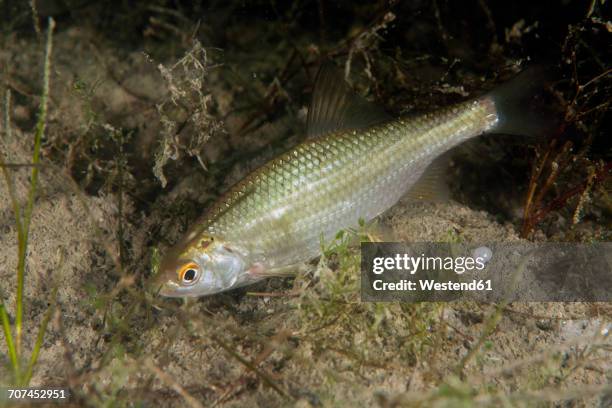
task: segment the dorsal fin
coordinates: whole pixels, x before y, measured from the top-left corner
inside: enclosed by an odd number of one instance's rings
[[[316,137],[344,129],[360,129],[380,123],[391,118],[381,108],[365,100],[355,93],[344,80],[337,68],[331,62],[326,62],[320,68],[316,77],[311,104],[308,112],[307,125],[307,137]]]

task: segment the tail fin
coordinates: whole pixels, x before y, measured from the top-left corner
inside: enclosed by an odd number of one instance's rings
[[[545,91],[550,77],[550,72],[542,66],[535,66],[525,70],[513,79],[499,86],[485,96],[493,100],[498,117],[498,122],[495,127],[491,129],[489,133],[496,133],[537,137],[542,137],[549,131],[559,125],[561,116],[559,106],[555,102],[551,93]]]

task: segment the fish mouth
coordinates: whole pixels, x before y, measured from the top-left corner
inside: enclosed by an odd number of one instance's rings
[[[158,276],[154,276],[149,282],[147,286],[148,291],[155,296],[174,297],[178,296],[179,285],[175,282],[163,275],[165,274],[161,274]]]
[[[166,297],[179,297],[184,296],[180,292],[178,284],[172,281],[165,281],[159,285],[156,293],[161,296]]]

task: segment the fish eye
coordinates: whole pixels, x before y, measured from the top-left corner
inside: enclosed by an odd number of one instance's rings
[[[183,285],[189,285],[194,284],[198,276],[199,272],[198,266],[194,263],[188,263],[181,268],[179,272],[179,279]]]

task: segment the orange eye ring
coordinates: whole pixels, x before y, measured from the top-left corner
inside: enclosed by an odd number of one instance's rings
[[[196,282],[199,273],[199,269],[197,264],[191,262],[184,265],[179,269],[178,273],[179,281],[183,284],[190,285]]]

